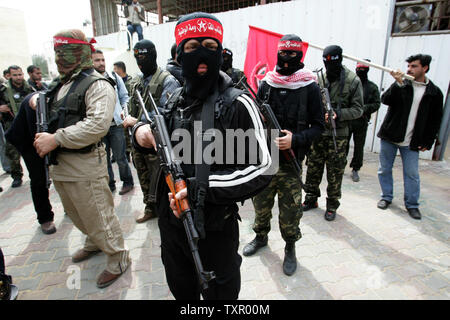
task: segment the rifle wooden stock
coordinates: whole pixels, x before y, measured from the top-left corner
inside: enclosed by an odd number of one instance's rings
[[[176,200],[175,195],[186,187],[185,175],[181,168],[180,163],[173,158],[173,150],[164,118],[159,112],[152,96],[149,91],[151,104],[156,114],[153,120],[149,117],[139,90],[135,90],[141,110],[148,122],[150,123],[157,147],[160,164],[164,171],[165,175],[165,180],[174,198],[179,216],[182,221],[186,234],[195,265],[200,286],[205,291],[208,287],[208,282],[216,277],[214,271],[204,271],[200,257],[198,247],[199,236],[194,224],[192,216],[192,211],[187,198]]]

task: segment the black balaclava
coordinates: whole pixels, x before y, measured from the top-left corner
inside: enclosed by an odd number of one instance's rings
[[[184,85],[186,94],[193,98],[197,98],[203,101],[207,99],[208,94],[213,91],[218,79],[221,65],[223,61],[222,52],[222,46],[221,41],[200,31],[195,34],[199,37],[193,37],[185,38],[178,44],[177,51],[177,59],[182,68],[182,75],[186,81]],[[201,43],[204,39],[213,39],[218,43],[218,47],[215,52],[200,45],[197,49],[186,54],[183,50],[184,44],[191,39],[195,39]],[[201,12],[197,12],[185,15],[180,18],[175,29],[175,32],[180,31],[176,28],[181,24],[185,23],[189,24],[191,19],[193,23],[203,21],[201,18],[213,20],[221,26],[220,22],[217,18],[210,14]],[[197,72],[198,66],[202,63],[206,64],[208,70],[206,74],[200,76]]]
[[[327,77],[330,83],[338,80],[342,69],[342,58],[343,60],[342,52],[342,48],[336,45],[332,45],[326,47],[323,52],[323,59],[326,70]]]
[[[232,51],[226,48],[224,48],[223,51],[223,61],[222,65],[221,70],[225,72],[229,69],[232,68],[233,56],[233,55]]]
[[[359,63],[358,63],[356,67],[356,73],[357,75],[363,83],[368,81],[368,78],[369,66]],[[371,61],[368,59],[364,59],[369,62]]]
[[[277,57],[277,62],[276,71],[280,74],[286,76],[290,75],[294,73],[298,70],[303,68],[304,64],[301,61],[303,54],[300,47],[296,50],[288,50],[284,49],[280,50],[280,43],[288,43],[293,41],[298,43],[302,42],[301,38],[296,35],[292,34],[287,34],[282,37],[279,42],[279,47]],[[294,51],[298,54],[294,57],[288,56],[290,55],[282,56],[280,55],[279,51],[285,51],[289,53]],[[284,63],[288,63],[288,67],[284,67]]]
[[[134,55],[138,66],[141,71],[144,75],[144,79],[155,73],[157,69],[157,63],[156,61],[157,55],[155,46],[151,40],[143,39],[135,44],[134,49]],[[139,54],[143,56],[143,58],[139,58]]]

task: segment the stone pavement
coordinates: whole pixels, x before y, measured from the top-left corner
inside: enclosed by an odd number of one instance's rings
[[[297,271],[291,278],[282,273],[284,244],[279,232],[277,203],[275,206],[268,246],[252,257],[243,257],[241,299],[293,300],[308,299],[450,299],[450,167],[448,163],[420,160],[422,221],[412,220],[403,206],[403,183],[400,158],[396,160],[394,175],[394,203],[385,211],[375,208],[380,192],[377,177],[378,154],[366,153],[365,164],[360,173],[361,182],[355,184],[350,177],[350,169],[346,170],[343,183],[343,196],[336,220],[332,222],[324,221],[325,197],[319,198],[319,208],[304,213],[300,225],[303,237],[296,245],[298,265]],[[142,194],[138,185],[127,195],[114,194],[116,209],[133,262],[131,268],[115,283],[106,289],[98,289],[95,284],[96,278],[105,266],[105,254],[100,254],[81,264],[73,264],[70,257],[83,243],[84,237],[65,215],[57,194],[52,185],[50,193],[58,232],[52,235],[43,235],[36,220],[30,193],[28,176],[24,180],[24,185],[16,189],[10,188],[11,178],[4,173],[0,178],[0,185],[4,190],[0,195],[0,243],[5,255],[7,270],[20,290],[19,300],[39,299],[43,300],[64,299],[153,299],[172,300],[160,258],[160,238],[156,219],[140,225],[133,221],[143,209]],[[241,208],[240,239],[240,251],[255,236],[251,228],[254,216],[251,200]],[[326,183],[325,176],[321,188],[324,195]],[[137,183],[136,171],[132,169]]]

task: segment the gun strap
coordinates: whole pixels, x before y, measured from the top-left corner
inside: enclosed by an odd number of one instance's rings
[[[198,143],[195,152],[202,156],[195,159],[201,159],[200,164],[195,164],[195,174],[198,188],[197,191],[197,196],[196,209],[194,217],[194,224],[198,232],[201,239],[205,239],[205,229],[204,208],[207,191],[209,186],[210,164],[206,164],[203,156],[203,152],[207,146],[212,142],[205,139],[204,133],[209,129],[213,129],[214,127],[215,104],[217,100],[219,93],[217,85],[213,94],[209,96],[207,100],[203,104],[201,114],[202,128],[202,132],[194,132],[195,138],[201,137],[201,143]]]

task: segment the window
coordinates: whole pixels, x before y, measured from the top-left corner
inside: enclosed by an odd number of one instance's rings
[[[423,34],[450,33],[450,0],[424,0],[418,1],[396,0],[394,18],[392,33],[393,36],[403,36]]]

